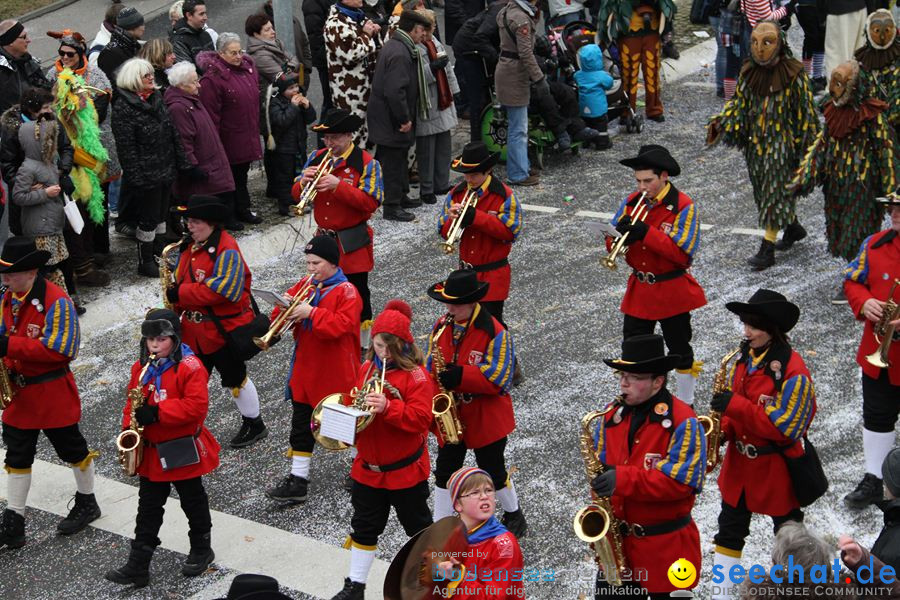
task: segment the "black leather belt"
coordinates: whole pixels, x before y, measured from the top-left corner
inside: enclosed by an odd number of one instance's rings
[[[156,447],[157,443],[152,442],[144,438],[143,440],[144,446],[149,447]],[[192,435],[195,439],[198,438],[202,431],[202,428],[198,428],[196,432]],[[167,440],[160,443],[165,443],[172,440]],[[173,438],[176,439],[181,439],[179,438]]]
[[[501,49],[500,54],[501,57],[519,60],[520,57],[518,53],[516,52],[506,50],[502,50]]]
[[[692,521],[689,515],[674,520],[652,525],[644,525],[628,523],[623,521],[619,522],[619,531],[621,536],[645,537],[650,536],[660,535],[676,531],[688,525]]]
[[[28,385],[44,383],[64,377],[69,373],[69,367],[65,367],[33,376],[25,376],[19,373],[10,373],[10,378],[18,387],[23,388]]]
[[[660,274],[656,274],[649,272],[638,271],[637,269],[633,269],[632,274],[642,283],[652,284],[666,281],[674,279],[686,274],[686,270],[682,269],[672,271]]]
[[[375,472],[382,473],[397,470],[412,464],[418,460],[423,454],[425,447],[423,443],[414,454],[395,462],[385,465],[373,465],[363,461],[362,464],[363,468]]]
[[[760,456],[779,452],[779,447],[775,445],[770,444],[763,446],[756,446],[752,444],[740,442],[739,440],[734,442],[735,450],[749,459],[754,459]]]
[[[462,260],[459,261],[459,269],[469,269],[477,272],[475,273],[492,271],[503,267],[509,264],[508,258],[504,258],[499,260],[479,265],[474,265]]]
[[[205,321],[213,321],[213,319],[206,313],[199,311],[183,311],[181,317],[188,321],[196,323],[201,323]],[[242,313],[234,313],[236,314],[220,315],[215,316],[220,320],[222,320],[239,317]]]

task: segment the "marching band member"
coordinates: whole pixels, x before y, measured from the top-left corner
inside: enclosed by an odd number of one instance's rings
[[[870,236],[864,241],[857,256],[845,269],[844,291],[855,316],[865,324],[857,355],[857,362],[862,369],[863,421],[863,441],[866,471],[862,480],[855,489],[844,498],[849,508],[860,509],[883,498],[882,480],[878,477],[883,461],[894,445],[895,427],[898,415],[897,399],[900,395],[900,319],[889,322],[895,327],[893,340],[888,349],[889,368],[882,368],[871,364],[865,357],[878,350],[880,344],[875,335],[875,327],[885,316],[885,305],[895,280],[900,278],[900,196],[896,194],[878,199],[889,212],[891,220],[890,228]],[[892,301],[900,303],[900,285]]]
[[[810,374],[800,355],[791,348],[787,334],[799,320],[800,309],[777,292],[759,288],[747,302],[727,302],[725,308],[738,315],[743,324],[745,341],[731,373],[729,389],[715,395],[711,402],[712,410],[720,412],[723,438],[729,443],[718,480],[722,503],[718,519],[719,529],[715,537],[715,565],[721,565],[725,573],[740,560],[753,513],[770,515],[775,531],[788,520],[803,521],[803,515],[782,452],[789,457],[802,456],[804,452],[802,440],[816,412],[815,390]],[[714,598],[728,598],[726,594]]]
[[[6,451],[4,462],[7,473],[7,506],[0,523],[0,547],[19,548],[26,543],[24,515],[39,433],[43,430],[61,460],[71,465],[76,483],[75,503],[68,516],[57,525],[58,534],[69,535],[77,533],[102,515],[94,495],[94,458],[99,454],[90,450],[79,428],[81,405],[77,385],[68,364],[76,357],[80,342],[80,328],[74,304],[61,288],[39,276],[38,271],[50,258],[50,252],[38,249],[30,238],[16,236],[7,240],[0,255],[0,279],[7,288],[0,302],[0,356],[10,376],[12,401],[2,413],[2,436]]]
[[[363,304],[361,319],[361,341],[363,350],[369,348],[372,311],[368,277],[374,265],[373,230],[367,222],[382,203],[384,195],[380,163],[366,151],[353,143],[354,134],[364,121],[345,109],[332,109],[312,129],[323,136],[325,147],[312,152],[304,166],[302,176],[296,179],[292,194],[295,200],[299,199],[303,188],[312,181],[327,151],[331,151],[335,162],[330,172],[322,176],[317,183],[313,214],[318,228],[315,235],[329,235],[337,240],[340,253],[340,266],[348,281],[355,286],[361,297]]]
[[[632,269],[621,306],[624,315],[623,337],[653,333],[658,320],[668,350],[680,358],[676,366],[676,396],[689,405],[693,404],[695,386],[702,363],[694,360],[690,311],[704,306],[706,302],[704,291],[689,271],[700,241],[700,219],[693,200],[686,194],[675,188],[669,179],[680,174],[680,167],[666,148],[658,145],[644,145],[640,149],[637,156],[619,161],[623,165],[633,169],[638,189],[623,201],[614,216],[611,223],[621,235],[628,234],[626,262]],[[645,201],[650,213],[643,219],[633,222],[632,216],[639,207],[641,194],[646,193]],[[606,237],[607,250],[611,249],[613,239]]]
[[[705,474],[706,450],[704,432],[691,407],[669,392],[666,387],[668,372],[680,363],[681,357],[665,353],[663,338],[655,333],[624,338],[620,359],[604,359],[604,363],[617,370],[620,382],[621,405],[607,414],[597,428],[596,448],[599,459],[608,467],[590,483],[597,496],[610,498],[615,516],[620,522],[625,562],[632,573],[646,573],[646,579],[625,586],[642,586],[652,598],[666,597],[677,588],[670,583],[667,573],[670,565],[680,558],[687,558],[700,573],[701,558],[699,532],[690,514],[696,497],[701,490]],[[608,584],[606,575],[598,571],[594,598],[618,596],[616,589]]]
[[[504,303],[509,294],[511,271],[508,259],[512,246],[521,232],[523,224],[523,215],[513,191],[499,179],[493,177],[492,170],[499,158],[499,152],[491,153],[482,141],[466,143],[461,156],[452,161],[451,169],[464,175],[465,181],[451,189],[443,205],[438,222],[438,233],[447,240],[453,221],[461,218],[460,225],[465,229],[459,240],[460,268],[469,268],[476,272],[479,280],[490,284],[487,293],[480,304],[506,328],[503,316]],[[463,216],[459,216],[463,200],[472,189],[477,193],[477,204],[468,208]],[[520,378],[521,374],[516,363],[514,378]]]
[[[412,311],[407,303],[396,299],[388,302],[372,325],[373,348],[369,349],[367,360],[359,369],[355,386],[361,390],[385,368],[385,385],[381,392],[370,390],[365,397],[366,405],[375,416],[371,423],[357,435],[357,452],[351,469],[353,514],[351,522],[352,531],[347,543],[351,551],[350,571],[343,588],[332,600],[363,600],[368,573],[374,559],[378,538],[384,530],[392,505],[407,535],[412,536],[433,523],[428,505],[430,464],[427,446],[427,435],[432,419],[431,406],[433,382],[422,365],[424,360],[410,330]]]
[[[140,358],[132,365],[128,391],[139,390],[143,398],[142,404],[134,410],[134,419],[142,428],[143,458],[138,465],[139,495],[135,532],[127,562],[124,566],[107,572],[104,578],[115,583],[143,587],[149,583],[149,566],[155,549],[161,543],[158,537],[171,487],[175,487],[189,526],[190,553],[182,566],[182,575],[197,576],[205,572],[214,559],[210,535],[212,525],[208,497],[201,479],[219,465],[219,444],[203,424],[208,411],[208,374],[202,363],[180,338],[180,322],[176,313],[167,309],[150,309],[141,326]],[[132,399],[128,393],[122,423],[123,431],[131,426]]]
[[[250,292],[252,276],[236,241],[224,228],[231,210],[216,197],[196,195],[190,198],[186,206],[175,206],[172,210],[186,219],[186,226],[190,236],[181,243],[179,259],[174,273],[175,285],[167,289],[167,297],[181,317],[184,342],[194,351],[210,374],[215,367],[221,378],[221,385],[231,391],[242,418],[242,426],[230,442],[231,448],[244,448],[267,436],[268,431],[261,416],[258,393],[247,373],[246,363],[229,346],[225,334],[251,322],[255,315],[251,302]]]
[[[309,481],[310,462],[315,442],[311,429],[311,419],[314,408],[326,395],[349,392],[355,382],[359,365],[359,315],[363,303],[356,289],[348,280],[339,266],[340,256],[337,240],[327,235],[317,235],[305,247],[307,269],[309,274],[288,290],[287,295],[293,297],[309,283],[314,285],[310,301],[301,303],[292,310],[294,344],[285,395],[292,401],[292,416],[288,454],[291,458],[291,471],[277,485],[265,492],[271,499],[284,503],[300,503],[306,500]],[[274,319],[282,310],[277,306],[271,315]]]
[[[509,390],[515,358],[512,339],[500,322],[478,303],[488,292],[490,283],[478,281],[475,271],[464,269],[451,272],[445,281],[434,284],[428,291],[429,296],[445,305],[448,314],[438,319],[429,338],[428,368],[437,383],[455,395],[459,417],[464,429],[463,439],[457,444],[448,444],[436,433],[440,447],[435,465],[435,519],[451,515],[453,504],[447,485],[451,475],[463,466],[468,448],[474,450],[476,463],[490,475],[504,511],[503,524],[518,538],[524,537],[527,527],[513,483],[506,470],[504,453],[508,436],[516,426]],[[445,362],[445,369],[435,373],[433,356],[439,350]]]

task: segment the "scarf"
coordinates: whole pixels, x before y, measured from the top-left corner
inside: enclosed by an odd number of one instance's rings
[[[88,64],[84,59],[82,55],[80,58],[80,66],[73,69],[62,65],[61,59],[57,59],[54,64],[57,73],[61,73],[64,69],[69,68],[73,71],[72,72],[86,79],[86,75]]]
[[[453,103],[453,96],[450,87],[448,78],[445,69],[440,69],[435,75],[437,85],[438,97],[438,109],[442,111],[448,109]],[[428,40],[422,42],[427,50],[429,61],[437,59],[437,49],[433,40]]]
[[[835,106],[831,98],[825,104],[823,111],[830,136],[836,139],[844,138],[858,129],[863,123],[874,119],[889,107],[884,101],[871,97],[862,101],[858,107],[847,105],[839,107]]]
[[[771,67],[758,65],[751,59],[746,61],[741,70],[740,76],[746,79],[747,84],[754,93],[759,96],[772,96],[788,88],[797,76],[804,71],[803,63],[787,55],[782,55],[778,63]]]
[[[164,372],[177,365],[175,361],[168,357],[165,357],[151,361],[141,381],[141,385],[145,385],[152,380],[154,385],[154,389],[158,392],[163,389],[161,380]],[[188,345],[182,343],[181,348],[182,358],[193,355],[194,354]]]
[[[424,119],[428,118],[431,105],[428,96],[424,70],[424,62],[421,55],[411,37],[404,30],[398,29],[394,33],[394,38],[401,42],[405,45],[411,56],[417,63],[418,87],[418,116]]]
[[[535,7],[531,3],[526,0],[514,0],[515,4],[531,17],[534,18],[536,14]]]
[[[322,299],[330,293],[334,288],[337,285],[348,280],[342,269],[338,268],[335,274],[323,281],[320,281],[313,278],[311,282],[315,285],[314,294],[309,302],[312,307],[318,306]],[[312,320],[308,318],[302,320],[302,327],[307,330],[312,330]]]
[[[489,519],[468,533],[468,541],[470,545],[476,544],[503,534],[509,531],[496,518],[495,516],[491,516]]]
[[[366,17],[365,13],[362,10],[345,6],[343,3],[339,2],[335,4],[335,8],[340,12],[361,26]]]

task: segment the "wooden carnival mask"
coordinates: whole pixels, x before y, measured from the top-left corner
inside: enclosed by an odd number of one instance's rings
[[[750,44],[751,55],[757,64],[763,66],[770,66],[776,63],[780,57],[782,40],[780,30],[774,22],[764,21],[757,24],[751,33]]]
[[[856,61],[847,61],[837,66],[832,72],[829,84],[829,92],[835,106],[843,106],[849,101],[853,94],[856,84],[859,69]]]
[[[897,31],[895,22],[891,13],[887,10],[883,9],[878,9],[868,16],[867,32],[867,36],[872,47],[881,50],[887,49],[893,44]]]

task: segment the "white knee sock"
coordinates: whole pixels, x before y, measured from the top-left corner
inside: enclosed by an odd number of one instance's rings
[[[95,473],[93,460],[83,471],[79,466],[72,467],[76,483],[77,491],[82,494],[93,494]]]
[[[301,477],[308,480],[309,478],[311,456],[300,456],[294,455],[292,458],[291,474],[298,477]]]
[[[7,508],[23,516],[24,516],[28,493],[30,488],[32,476],[30,471],[27,473],[8,473],[7,497],[8,496]]]
[[[371,322],[367,325],[362,325],[360,331],[360,348],[368,349],[371,344]]]
[[[725,581],[714,589],[710,600],[728,600],[731,598],[730,591],[731,583],[728,574],[732,566],[740,564],[741,558],[724,554],[717,548],[714,557],[714,566],[717,565],[721,566],[721,571],[725,576]]]
[[[375,547],[368,548],[364,549],[356,546],[355,541],[351,547],[351,562],[350,566],[349,579],[354,582],[365,584],[371,567],[375,557]]]
[[[693,405],[695,386],[696,388],[697,378],[690,372],[684,373],[677,371],[675,375],[676,383],[676,397],[689,405]]]
[[[875,432],[865,429],[863,431],[863,438],[866,472],[875,475],[880,479],[882,478],[882,464],[887,455],[893,447],[895,438],[895,432]]]
[[[512,479],[508,479],[508,483],[504,488],[497,490],[496,495],[504,512],[515,512],[519,510],[519,504],[518,499]]]
[[[435,521],[453,514],[453,508],[449,490],[445,488],[441,488],[436,486],[434,490],[434,513],[433,517]]]
[[[259,399],[257,391],[253,382],[248,377],[235,397],[235,402],[240,413],[245,417],[250,419],[254,419],[258,417],[260,413]]]

